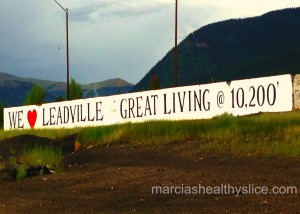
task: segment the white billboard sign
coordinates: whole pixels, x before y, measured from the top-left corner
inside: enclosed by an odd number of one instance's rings
[[[19,129],[42,128],[66,128],[90,126],[97,126],[131,122],[140,122],[152,120],[175,120],[198,119],[207,119],[227,112],[236,115],[246,115],[261,112],[273,112],[290,111],[292,108],[292,83],[290,74],[271,77],[234,81],[229,86],[226,82],[156,90],[112,96],[44,104],[40,106],[27,106],[8,108],[4,108],[4,130]]]
[[[232,81],[230,87],[230,99],[231,99],[229,112],[235,115],[246,115],[261,112],[275,112],[288,111],[292,110],[292,80],[290,75],[282,75],[280,76],[276,76],[243,80],[236,81]]]

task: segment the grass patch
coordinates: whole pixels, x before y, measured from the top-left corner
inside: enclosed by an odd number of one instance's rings
[[[268,113],[239,117],[233,117],[232,115],[226,114],[207,120],[171,121],[153,121],[142,123],[133,123],[118,125],[100,127],[86,128],[80,130],[78,137],[80,143],[90,145],[109,144],[115,142],[148,145],[155,145],[159,146],[174,142],[179,142],[184,143],[188,141],[196,141],[201,151],[206,152],[212,152],[230,155],[239,155],[243,156],[250,155],[275,156],[294,157],[300,157],[300,112],[294,111],[286,113]]]
[[[5,168],[5,164],[4,163],[0,163],[0,174]]]
[[[21,180],[25,178],[26,178],[26,172],[27,174],[26,167],[25,165],[19,165],[16,169],[16,180]]]
[[[130,123],[119,125],[108,126],[88,128],[81,129],[78,136],[78,140],[84,144],[107,144],[115,142],[151,145],[161,145],[173,142],[179,142],[189,140],[200,140],[206,142],[214,141],[220,139],[230,139],[234,136],[239,125],[237,122],[237,118],[230,115],[225,115],[209,120],[199,120],[177,121],[151,121],[143,123]]]
[[[19,160],[23,165],[40,166],[47,166],[51,168],[55,168],[59,166],[62,160],[62,150],[54,147],[52,146],[40,146],[38,145],[31,148],[24,149],[24,152],[20,155]]]
[[[126,135],[126,131],[128,127],[125,125],[113,125],[111,126],[91,127],[81,129],[77,138],[80,143],[84,145],[98,145],[110,143],[118,141],[121,141],[124,136]]]
[[[71,134],[78,133],[78,141],[84,145],[104,145],[117,142],[123,143],[160,146],[175,142],[185,143],[189,141],[197,142],[197,149],[206,152],[212,152],[233,155],[256,155],[271,156],[300,157],[300,111],[294,111],[285,113],[264,113],[240,117],[234,117],[229,114],[225,114],[206,120],[168,121],[152,121],[141,123],[131,123],[107,126],[92,127],[71,129],[51,129],[11,131],[4,132],[0,130],[0,140],[5,138],[23,134],[30,134],[53,139],[57,139]]]
[[[30,167],[36,167],[40,166],[41,170],[39,172],[41,176],[43,173],[43,168],[46,167],[49,169],[52,169],[57,172],[61,172],[62,170],[61,166],[60,165],[62,161],[62,152],[61,148],[56,148],[52,146],[35,146],[32,148],[27,148],[16,158],[15,156],[11,161],[17,161],[21,163],[21,164],[17,166],[16,171],[16,178],[17,180],[24,179],[27,175],[27,168]]]

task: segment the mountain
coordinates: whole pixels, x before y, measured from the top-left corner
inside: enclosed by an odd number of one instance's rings
[[[89,97],[106,96],[123,93],[127,93],[130,92],[133,87],[133,84],[131,84],[119,78],[114,78],[116,79],[112,79],[101,82],[84,85],[83,86],[84,97],[87,98]]]
[[[59,97],[65,97],[66,91],[66,83],[62,82],[49,81],[31,78],[23,78],[12,75],[5,73],[0,73],[0,102],[8,107],[13,106],[18,106],[22,105],[27,95],[31,89],[34,84],[40,85],[46,89],[46,102],[51,102],[55,101]],[[121,79],[117,78],[100,82],[84,85],[82,85],[83,94],[84,98],[88,98],[102,96],[106,96],[123,93],[128,93],[132,89],[133,85]]]
[[[257,17],[241,19],[233,19],[219,22],[202,27],[186,37],[178,46],[178,68],[177,76],[178,86],[190,85],[249,78],[283,74],[294,74],[300,72],[300,8],[292,8],[277,11],[273,11]],[[174,48],[168,52],[164,58],[157,63],[133,89],[132,91],[137,91],[148,90],[152,77],[157,76],[161,88],[173,87],[174,53]]]

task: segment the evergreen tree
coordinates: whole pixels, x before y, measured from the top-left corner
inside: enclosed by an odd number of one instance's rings
[[[70,89],[69,87],[70,92],[69,90],[70,95],[69,96],[69,100],[82,99],[83,97],[83,93],[81,85],[79,84],[72,78],[71,80]]]
[[[24,105],[41,105],[45,102],[46,90],[42,87],[38,85],[34,85],[31,90],[27,96],[25,100]]]
[[[155,75],[153,75],[151,79],[150,86],[150,90],[156,90],[160,88],[160,85],[158,77]]]

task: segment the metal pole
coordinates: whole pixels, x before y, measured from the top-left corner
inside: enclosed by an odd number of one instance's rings
[[[67,60],[67,88],[66,97],[68,101],[69,99],[69,44],[68,27],[68,8],[65,9],[60,3],[55,0],[54,1],[66,14],[66,44]]]
[[[177,73],[178,55],[177,38],[177,25],[178,19],[177,21],[178,11],[178,0],[176,0],[175,13],[175,43],[174,60],[174,87],[177,87]]]
[[[69,89],[69,41],[68,26],[68,8],[66,8],[66,47],[67,51],[66,49],[67,55],[67,99],[68,101],[70,96]]]
[[[66,13],[66,10],[60,3],[55,0],[53,0],[57,3],[55,4],[58,4],[59,8],[60,6]]]

